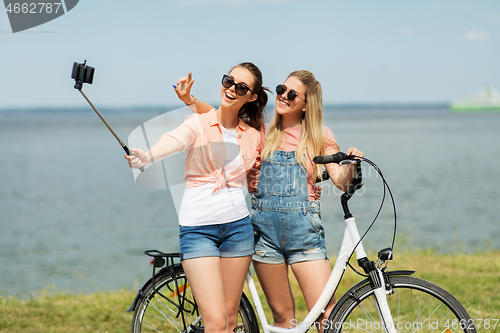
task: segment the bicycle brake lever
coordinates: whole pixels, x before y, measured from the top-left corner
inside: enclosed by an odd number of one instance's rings
[[[339,161],[339,165],[357,164],[361,161],[359,160],[344,160],[340,162]]]

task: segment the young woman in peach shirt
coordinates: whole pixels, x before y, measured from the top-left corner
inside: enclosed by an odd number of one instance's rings
[[[259,169],[261,146],[260,133],[248,123],[258,128],[263,125],[263,110],[267,102],[266,88],[262,87],[262,74],[256,66],[250,63],[242,63],[233,68],[228,75],[223,76],[220,107],[203,114],[195,114],[188,117],[185,122],[172,132],[164,134],[156,144],[147,152],[137,149],[130,149],[133,156],[125,156],[132,168],[146,167],[154,161],[181,150],[187,150],[185,170],[186,187],[179,212],[180,234],[180,248],[182,264],[203,318],[205,331],[209,333],[227,333],[232,331],[237,323],[237,314],[244,282],[254,251],[254,238],[253,229],[243,192],[243,186],[247,183],[250,188]]]

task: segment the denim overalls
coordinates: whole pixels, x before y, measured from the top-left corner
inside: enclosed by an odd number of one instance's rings
[[[309,201],[307,182],[307,172],[300,166],[295,157],[295,151],[283,151],[275,150],[272,158],[262,161],[256,193],[252,197],[252,210],[250,214],[254,228],[261,234],[255,248],[254,260],[267,263],[285,263],[292,264],[297,262],[328,259],[327,252],[325,246],[324,230],[321,220],[319,200]]]

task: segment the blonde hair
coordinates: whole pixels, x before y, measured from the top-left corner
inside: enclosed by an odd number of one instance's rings
[[[306,92],[305,96],[306,102],[306,110],[302,115],[301,123],[302,127],[302,133],[296,151],[296,160],[303,169],[307,171],[307,164],[305,156],[307,151],[311,159],[316,156],[325,154],[326,139],[324,134],[323,125],[323,117],[322,92],[321,85],[310,71],[302,70],[291,72],[287,78],[295,77],[301,81],[306,88]],[[275,150],[280,148],[283,139],[282,116],[275,111],[267,132],[265,137],[266,141],[262,154],[264,160],[271,156],[271,160]],[[322,165],[318,164],[313,164],[313,179],[322,176]],[[336,144],[332,142],[330,144]]]

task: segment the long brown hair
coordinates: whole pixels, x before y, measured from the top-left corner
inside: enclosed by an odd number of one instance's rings
[[[246,123],[250,126],[260,131],[265,122],[264,115],[265,114],[264,109],[267,103],[268,99],[266,91],[271,91],[267,88],[262,86],[263,82],[261,70],[257,66],[250,62],[245,62],[237,65],[231,69],[231,71],[235,68],[239,67],[244,68],[251,72],[255,79],[254,86],[252,90],[254,93],[258,95],[257,99],[255,101],[244,104],[238,113],[239,118],[240,118]]]

